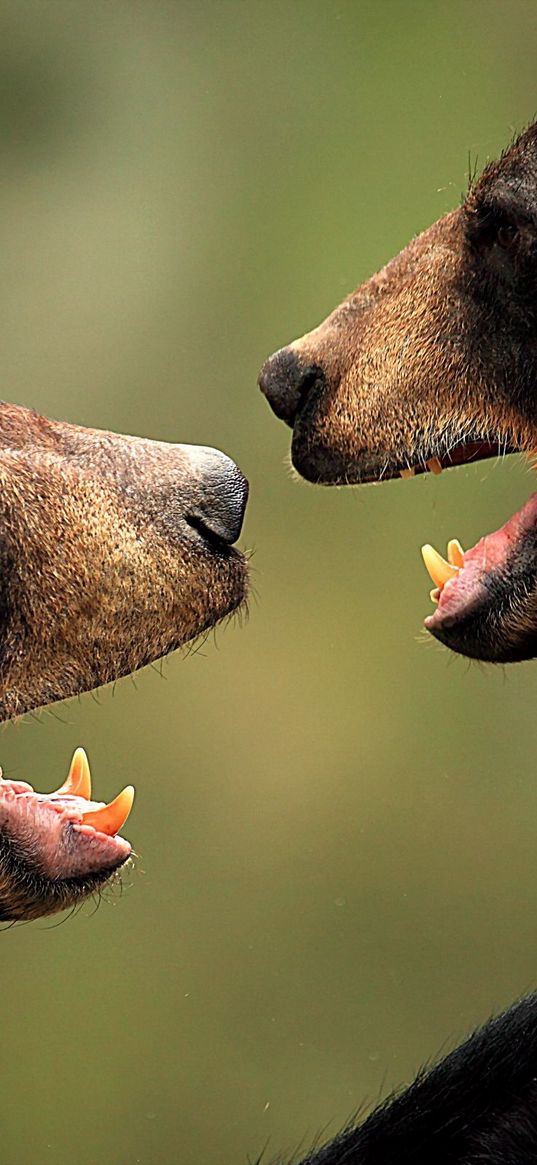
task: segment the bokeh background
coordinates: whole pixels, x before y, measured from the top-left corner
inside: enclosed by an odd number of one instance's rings
[[[537,9],[530,0],[433,3],[356,0],[273,2],[15,0],[0,5],[1,271],[2,395],[57,418],[130,433],[220,446],[235,457],[252,482],[243,546],[255,549],[250,623],[221,630],[200,654],[172,659],[117,686],[7,727],[0,737],[3,770],[53,789],[63,778],[74,746],[87,747],[98,793],[107,799],[131,779],[139,790],[128,832],[141,856],[122,892],[66,921],[21,926],[1,934],[2,1165],[169,1165],[233,1165],[304,1147],[392,1089],[485,1018],[537,983],[537,666],[482,670],[451,657],[419,631],[430,602],[418,546],[456,536],[467,546],[508,517],[533,488],[530,470],[517,459],[356,491],[317,490],[294,481],[288,467],[288,436],[256,391],[257,370],[270,351],[312,327],[352,288],[461,197],[470,169],[494,155],[536,112]]]

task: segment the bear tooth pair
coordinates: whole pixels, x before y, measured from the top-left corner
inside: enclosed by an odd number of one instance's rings
[[[115,836],[127,820],[133,804],[135,792],[133,786],[129,785],[108,805],[103,803],[81,815],[81,824],[93,827],[96,831],[111,836]],[[60,788],[50,795],[51,800],[72,797],[87,801],[91,801],[91,774],[87,756],[83,748],[79,747],[74,752],[67,778]],[[19,781],[20,791],[33,793],[32,786]],[[4,778],[0,768],[0,781]]]
[[[451,539],[447,547],[447,561],[429,544],[424,545],[421,552],[425,566],[432,580],[435,584],[435,588],[429,593],[433,602],[438,602],[440,595],[445,584],[450,578],[455,577],[464,566],[464,552],[460,543],[457,539]]]
[[[98,831],[110,836],[116,835],[127,819],[131,810],[134,798],[134,788],[129,785],[108,805],[104,804],[82,815],[82,824],[91,826]],[[79,747],[74,752],[67,778],[63,785],[57,790],[55,796],[74,796],[87,800],[91,800],[91,774],[87,756],[83,748]]]

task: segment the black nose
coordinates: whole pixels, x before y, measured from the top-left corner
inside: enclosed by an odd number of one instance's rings
[[[230,545],[238,539],[242,527],[249,491],[248,482],[235,463],[228,457],[217,449],[192,445],[189,449],[196,480],[192,493],[192,500],[187,517],[188,522],[203,532],[208,532]]]
[[[310,363],[301,364],[295,352],[288,348],[282,348],[266,361],[261,371],[258,383],[277,417],[283,420],[292,427],[299,407],[314,386],[323,386],[325,378],[321,368],[317,365]]]

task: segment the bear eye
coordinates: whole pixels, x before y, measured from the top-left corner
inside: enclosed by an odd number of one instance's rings
[[[499,225],[496,231],[496,238],[495,240],[500,247],[507,250],[513,247],[518,240],[519,232],[517,228],[514,224],[508,222]]]

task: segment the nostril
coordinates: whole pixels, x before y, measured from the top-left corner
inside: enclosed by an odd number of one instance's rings
[[[259,377],[259,386],[277,416],[291,426],[303,401],[314,386],[324,384],[325,379],[322,369],[313,363],[302,364],[295,352],[287,347],[278,351],[265,362]]]
[[[209,525],[206,519],[194,514],[187,514],[185,520],[188,526],[216,549],[222,548],[223,544],[227,545],[231,544],[230,540],[222,536],[220,525],[216,530]]]
[[[195,450],[194,460],[197,473],[197,482],[186,519],[189,525],[204,536],[212,536],[214,540],[230,545],[240,537],[248,496],[248,482],[234,462],[219,450],[200,447]]]

